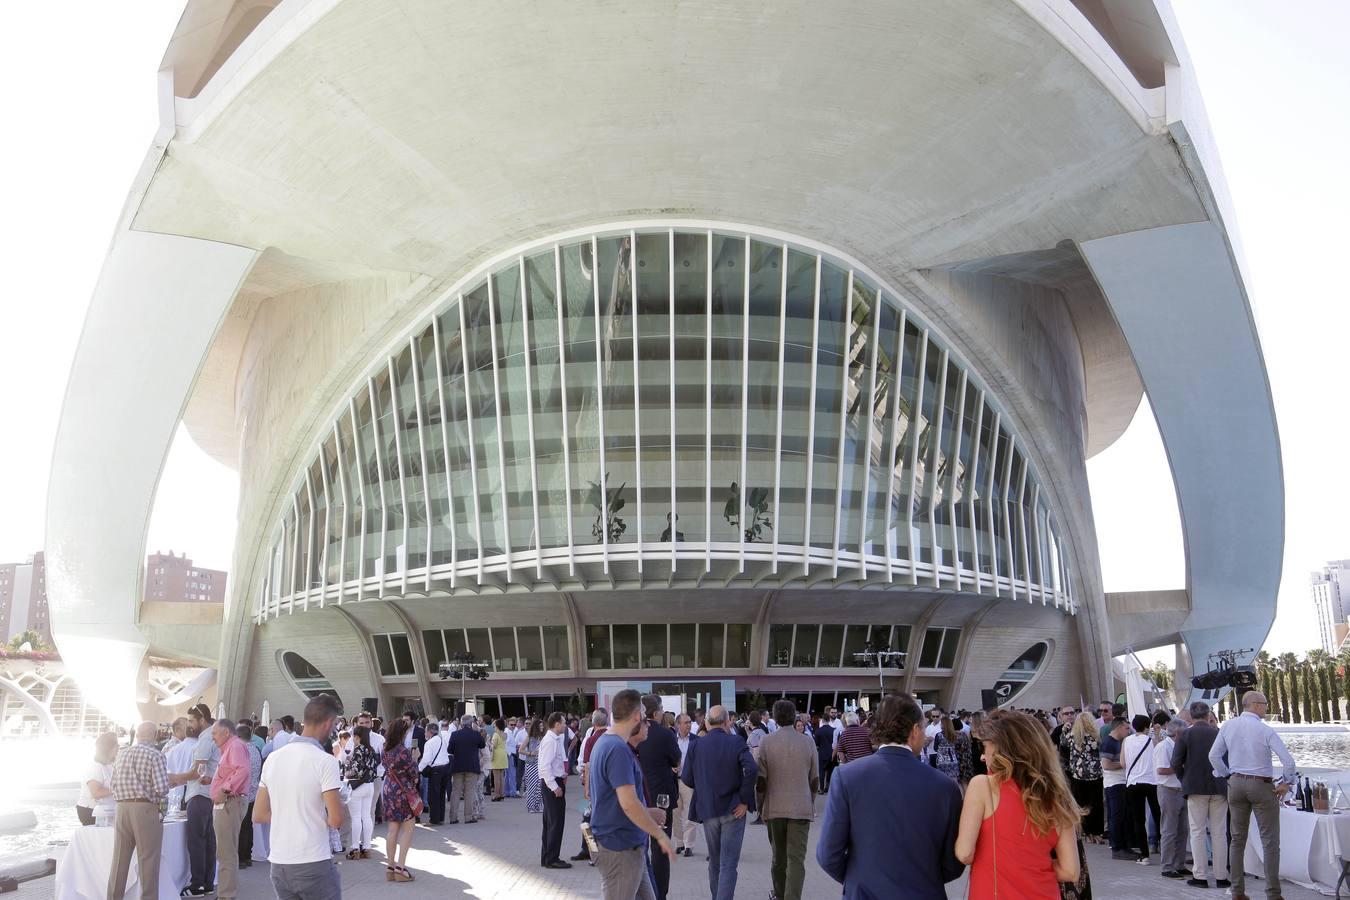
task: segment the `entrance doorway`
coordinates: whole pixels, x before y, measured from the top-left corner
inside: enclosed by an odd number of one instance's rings
[[[706,682],[652,682],[652,692],[659,695],[682,695],[684,699],[683,704],[685,713],[692,717],[698,709],[706,710],[715,705],[723,704],[721,681],[708,681]]]

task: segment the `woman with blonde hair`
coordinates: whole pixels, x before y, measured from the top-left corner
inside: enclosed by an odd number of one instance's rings
[[[983,721],[980,732],[988,775],[973,777],[965,797],[956,844],[956,857],[971,866],[969,896],[974,900],[993,897],[1060,900],[1059,882],[1078,882],[1080,870],[1076,830],[1082,815],[1070,792],[1057,755],[1042,724],[1023,712],[996,710]]]
[[[1061,748],[1068,753],[1070,789],[1075,801],[1084,811],[1082,830],[1086,843],[1105,844],[1104,831],[1103,788],[1098,729],[1090,712],[1080,712],[1070,727],[1061,731]]]

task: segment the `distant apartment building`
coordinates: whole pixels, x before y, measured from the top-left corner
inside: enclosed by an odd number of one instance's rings
[[[1350,630],[1346,606],[1350,599],[1350,560],[1329,561],[1323,569],[1312,573],[1311,580],[1312,597],[1317,615],[1319,636],[1323,650],[1332,653],[1337,652]]]
[[[223,603],[225,598],[227,572],[196,566],[185,554],[177,555],[171,550],[167,555],[157,551],[147,557],[144,596],[145,601],[188,602],[210,602]]]
[[[48,604],[45,566],[43,552],[37,552],[22,563],[0,563],[0,633],[5,643],[27,630],[37,631],[47,643],[52,641]]]

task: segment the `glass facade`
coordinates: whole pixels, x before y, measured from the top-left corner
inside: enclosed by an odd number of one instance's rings
[[[876,668],[875,658],[869,660],[864,655],[870,650],[907,651],[911,632],[910,625],[770,624],[768,632],[768,650],[766,664],[769,668]],[[952,639],[952,653],[956,651],[956,638]],[[887,668],[904,668],[888,662]],[[952,629],[958,636],[960,629]]]
[[[477,591],[484,586],[573,591],[601,582],[616,585],[801,587],[846,580],[991,594],[1075,611],[1070,564],[1053,509],[996,399],[899,296],[829,254],[750,234],[668,228],[603,233],[525,249],[443,298],[420,325],[354,388],[295,477],[254,611],[259,621],[311,605],[420,592]],[[608,650],[644,668],[733,651],[681,632],[649,636],[634,629],[607,636]],[[531,667],[548,657],[531,638],[505,655],[486,632],[477,639],[495,663]],[[823,630],[810,650],[788,646],[788,664],[814,667],[818,653],[855,642]]]

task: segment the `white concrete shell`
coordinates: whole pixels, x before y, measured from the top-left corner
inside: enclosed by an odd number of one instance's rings
[[[105,596],[137,597],[145,518],[172,427],[181,413],[204,447],[240,469],[239,535],[221,652],[223,698],[255,705],[282,680],[266,650],[301,626],[252,622],[276,523],[334,408],[371,364],[407,333],[440,293],[498,254],[554,234],[624,222],[727,222],[804,237],[845,254],[900,293],[1001,400],[1064,530],[1080,614],[1054,627],[1053,667],[1076,666],[1078,686],[1042,677],[1036,689],[1105,694],[1112,650],[1083,462],[1123,432],[1146,384],[1171,456],[1192,558],[1187,627],[1199,653],[1224,641],[1258,644],[1273,617],[1283,491],[1269,396],[1235,251],[1221,219],[1226,200],[1187,61],[1168,8],[1108,0],[825,4],[798,2],[764,8],[716,2],[547,8],[510,2],[472,10],[427,0],[392,5],[372,0],[283,0],[260,19],[229,3],[192,3],[178,34],[163,77],[166,145],[136,187],[103,280],[130,259],[129,284],[175,285],[158,271],[178,264],[192,281],[137,294],[145,315],[193,316],[178,359],[157,360],[141,379],[110,377],[109,331],[86,329],[63,416],[50,499],[48,547],[54,634],[70,655],[101,629],[118,642],[108,693],[132,684],[145,647],[133,599],[109,606]],[[908,673],[905,684],[972,705],[992,674],[974,664],[1037,632],[1000,633],[1018,609],[959,592],[906,599],[915,637],[942,620],[963,628],[958,667],[941,682]],[[340,655],[317,663],[333,679],[374,697],[388,691],[370,659],[370,629],[383,604],[360,603],[311,617]],[[1211,446],[1193,434],[1197,428],[1229,428],[1230,443],[1254,448],[1227,458],[1235,482],[1262,487],[1240,507],[1270,526],[1229,534],[1221,522],[1235,507],[1189,499],[1213,493],[1196,464]],[[1224,559],[1207,552],[1217,534],[1250,568],[1233,631],[1201,640]],[[1233,338],[1178,360],[1148,284],[1169,286],[1193,315],[1186,328],[1214,327]],[[1196,372],[1225,372],[1252,387],[1238,396],[1210,397]],[[574,678],[586,675],[579,643],[586,616],[566,601],[558,608],[572,630]],[[90,309],[91,324],[124,317],[123,295],[99,290]],[[768,597],[752,619],[767,627],[776,615],[809,616],[792,598]],[[129,429],[122,401],[147,410],[142,381],[156,389],[153,427]],[[111,432],[131,454],[112,467],[91,435]],[[1204,260],[1165,254],[1178,234],[1201,242]],[[161,235],[176,249],[143,261],[134,248]],[[116,332],[124,359],[144,344],[131,326]],[[1202,420],[1168,400],[1182,395],[1215,411]],[[437,627],[413,611],[384,630]],[[1133,629],[1136,647],[1177,633]],[[418,689],[430,693],[424,658]],[[117,477],[84,475],[95,464]],[[1198,291],[1213,302],[1187,307]]]

